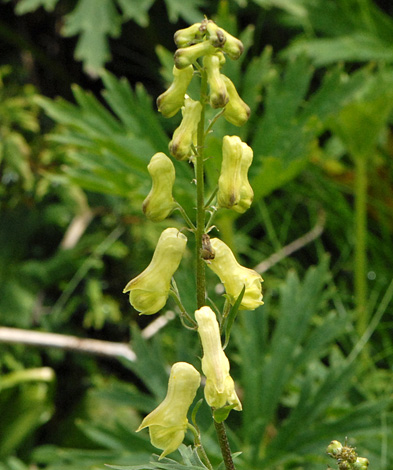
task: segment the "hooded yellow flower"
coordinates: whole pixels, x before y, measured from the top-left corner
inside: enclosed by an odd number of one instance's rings
[[[187,416],[188,410],[194,399],[197,390],[200,384],[200,374],[192,365],[184,362],[178,362],[172,366],[168,384],[167,395],[161,404],[148,415],[146,416],[137,430],[137,432],[149,426],[150,439],[153,446],[163,450],[160,459],[171,453],[177,449],[183,441],[186,433],[188,422]]]
[[[174,228],[168,228],[162,232],[158,242],[152,259],[148,267],[140,274],[129,282],[123,290],[124,293],[130,292],[130,302],[133,307],[142,314],[152,314],[156,313],[164,307],[169,294],[171,278],[179,265],[186,247],[187,237]]]
[[[261,283],[263,279],[256,271],[242,266],[238,263],[231,249],[223,242],[219,239],[215,238],[211,240],[211,246],[215,255],[214,259],[209,260],[207,264],[210,269],[218,275],[225,288],[229,301],[233,306],[245,285],[245,291],[239,309],[244,310],[253,310],[263,304],[262,297],[262,290]]]
[[[226,405],[234,405],[234,409],[240,411],[242,406],[235,390],[234,382],[229,373],[230,367],[229,361],[222,348],[219,327],[216,316],[210,307],[205,306],[195,312],[195,317],[198,324],[198,330],[201,340],[203,349],[202,370],[206,377],[206,383],[204,391],[206,400],[209,405],[215,408],[220,408]]]

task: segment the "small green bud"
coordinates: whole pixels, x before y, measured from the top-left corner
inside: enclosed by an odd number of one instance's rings
[[[172,139],[169,144],[169,149],[172,156],[178,160],[185,160],[191,156],[193,140],[197,132],[198,124],[201,117],[202,106],[199,101],[195,101],[188,97],[186,97],[183,109],[182,107],[183,118],[178,128],[174,132]]]
[[[173,452],[180,446],[184,439],[188,424],[187,413],[195,397],[196,392],[200,385],[200,374],[192,365],[184,362],[178,362],[172,366],[168,384],[167,395],[161,404],[148,415],[146,416],[137,430],[137,433],[148,426],[152,445],[164,451],[159,458],[160,459]]]
[[[149,220],[156,222],[164,220],[172,211],[174,209],[175,203],[172,195],[172,191],[175,180],[175,169],[171,160],[164,153],[159,152],[152,157],[148,166],[148,171],[152,179],[152,186],[151,190],[143,203],[143,211]]]
[[[229,102],[225,105],[224,116],[227,121],[237,126],[242,126],[246,123],[250,116],[250,109],[248,105],[242,100],[238,94],[235,86],[231,80],[227,77],[225,75],[221,75],[223,81],[226,87],[227,92],[229,97]]]
[[[210,105],[215,109],[224,107],[228,102],[229,98],[225,84],[224,80],[222,79],[223,75],[220,74],[220,56],[214,54],[209,55],[205,55],[203,59],[203,66],[205,67],[207,75],[207,80],[209,85],[210,91]]]
[[[253,191],[248,181],[248,170],[252,162],[253,156],[252,149],[237,136],[225,136],[223,140],[223,148],[222,152],[223,156],[220,176],[218,182],[218,189],[217,198],[218,206],[234,210],[240,213],[245,212],[251,205],[253,198]]]
[[[342,444],[338,441],[336,440],[332,440],[334,441],[331,441],[326,450],[326,453],[335,458],[341,455],[342,450],[343,448]]]
[[[187,238],[175,228],[168,228],[162,232],[151,261],[148,267],[140,274],[129,282],[124,289],[123,293],[131,292],[129,296],[131,305],[142,314],[148,315],[156,313],[165,306],[169,293],[171,279],[179,265],[186,247]]]
[[[189,46],[193,44],[196,40],[200,40],[205,32],[205,26],[200,23],[196,23],[186,28],[176,31],[174,37],[174,41],[177,47],[181,48]]]
[[[353,466],[353,470],[367,470],[369,466],[369,460],[366,458],[358,457],[356,461],[354,462]]]
[[[193,66],[191,65],[180,70],[173,65],[173,72],[174,80],[167,90],[157,98],[157,103],[158,111],[162,113],[163,116],[169,118],[175,115],[180,109],[183,106],[186,92],[189,85],[192,79],[194,71]]]
[[[198,324],[198,330],[201,340],[203,349],[202,370],[206,377],[206,383],[204,392],[207,403],[212,407],[217,408],[221,408],[228,404],[233,406],[235,410],[240,411],[242,406],[235,390],[234,382],[229,373],[230,369],[229,361],[222,348],[219,325],[217,321],[216,316],[210,307],[205,306],[195,312],[195,317]]]
[[[242,310],[253,310],[263,304],[262,297],[262,289],[261,284],[263,280],[261,276],[254,270],[244,267],[239,264],[230,248],[223,242],[219,239],[215,238],[211,240],[211,244],[215,257],[207,262],[208,267],[219,277],[225,288],[227,297],[232,306],[235,303],[245,285],[245,291],[239,309]]]
[[[175,53],[174,59],[176,68],[182,69],[194,63],[200,57],[207,54],[213,54],[215,51],[215,47],[208,41],[203,41],[192,46],[181,48],[179,48]]]

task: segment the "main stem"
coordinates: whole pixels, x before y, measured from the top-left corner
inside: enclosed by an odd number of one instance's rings
[[[197,302],[197,308],[199,309],[205,305],[206,293],[205,262],[201,256],[202,242],[202,237],[205,231],[205,213],[204,190],[204,157],[205,135],[205,110],[207,95],[207,76],[205,71],[201,68],[201,83],[200,100],[202,107],[201,118],[198,125],[197,136],[197,151],[195,167],[195,172],[197,191],[197,213],[196,236],[196,280]],[[216,430],[222,455],[226,470],[235,470],[228,439],[226,433],[224,423],[218,423],[214,420]]]
[[[196,236],[196,277],[197,307],[199,309],[205,305],[206,290],[205,269],[205,263],[201,256],[202,243],[202,239],[205,229],[204,179],[204,156],[205,134],[205,105],[207,94],[207,78],[206,73],[202,68],[201,73],[201,83],[200,100],[202,107],[201,118],[198,125],[197,136],[197,145],[196,166],[195,171],[197,191],[197,213]]]

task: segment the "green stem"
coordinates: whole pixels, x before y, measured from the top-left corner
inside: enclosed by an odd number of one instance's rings
[[[210,461],[202,444],[199,428],[195,427],[189,423],[188,424],[188,428],[193,432],[194,436],[194,444],[197,450],[198,454],[200,458],[205,464],[209,470],[213,470],[213,467]]]
[[[185,221],[188,225],[191,230],[195,232],[196,228],[195,225],[194,225],[184,209],[177,201],[176,203],[176,207],[175,209],[179,210],[179,211],[182,215]]]
[[[205,269],[205,263],[201,256],[202,243],[202,239],[205,229],[205,215],[204,192],[204,156],[205,134],[204,126],[205,120],[205,107],[207,91],[207,76],[205,71],[201,69],[201,85],[200,100],[202,107],[201,118],[198,125],[197,136],[197,154],[195,160],[195,166],[197,193],[197,213],[196,236],[196,273],[197,295],[197,307],[198,309],[205,305],[206,290]]]
[[[356,238],[355,242],[354,279],[355,301],[355,306],[357,314],[357,329],[359,336],[363,335],[366,330],[369,321],[367,307],[367,288],[366,275],[367,263],[366,259],[367,231],[367,158],[358,156],[355,160],[355,234]]]
[[[234,465],[230,448],[228,440],[226,433],[225,426],[223,422],[219,423],[214,420],[214,423],[219,441],[219,443],[225,467],[226,470],[236,470]]]

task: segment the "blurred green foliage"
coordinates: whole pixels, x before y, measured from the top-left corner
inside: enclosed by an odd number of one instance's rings
[[[389,470],[393,466],[392,440],[392,301],[393,227],[392,64],[393,10],[389,2],[365,0],[268,0],[213,2],[165,0],[168,17],[157,16],[158,1],[96,1],[22,0],[13,3],[17,15],[57,14],[64,36],[78,35],[78,42],[70,43],[76,60],[82,60],[86,70],[100,79],[101,94],[73,84],[73,101],[62,97],[53,100],[31,84],[27,71],[0,64],[0,325],[123,342],[130,340],[137,357],[136,362],[103,359],[59,350],[0,344],[0,470],[100,468],[107,464],[156,468],[157,462],[146,467],[154,451],[145,433],[134,434],[142,415],[150,411],[164,396],[169,364],[177,360],[192,361],[199,348],[192,333],[182,331],[177,318],[156,336],[148,340],[143,329],[152,319],[137,318],[121,292],[125,284],[148,264],[160,231],[168,225],[184,226],[176,212],[170,220],[153,226],[141,216],[141,203],[151,187],[146,166],[154,152],[165,151],[178,119],[162,120],[146,87],[102,69],[111,56],[112,37],[121,42],[121,26],[128,22],[141,28],[178,21],[178,28],[209,15],[244,42],[246,52],[240,61],[225,64],[226,71],[253,112],[249,122],[241,130],[219,119],[207,145],[207,188],[213,192],[219,169],[222,135],[237,133],[254,148],[254,162],[250,174],[256,197],[250,212],[240,217],[224,210],[216,219],[221,235],[247,264],[254,267],[306,233],[326,215],[322,236],[272,266],[265,274],[265,305],[254,312],[239,312],[228,352],[245,411],[229,419],[231,447],[244,452],[236,459],[238,468],[316,470],[329,463],[323,452],[330,440],[349,438],[371,462],[371,468]],[[363,339],[355,329],[356,315],[353,302],[354,184],[356,173],[352,157],[365,154],[368,159],[367,222],[367,309],[370,321]],[[175,162],[177,177],[174,195],[191,215],[193,208],[192,171]],[[177,283],[186,307],[194,309],[191,246],[178,273]],[[204,433],[205,446],[215,465],[221,462],[207,410],[203,405],[196,416]],[[172,48],[155,44],[161,67],[155,86],[163,90],[170,80]],[[200,467],[185,445],[181,464],[165,458],[161,468]],[[368,340],[369,361],[360,360],[364,341]],[[215,297],[216,278],[209,277],[210,297]]]

